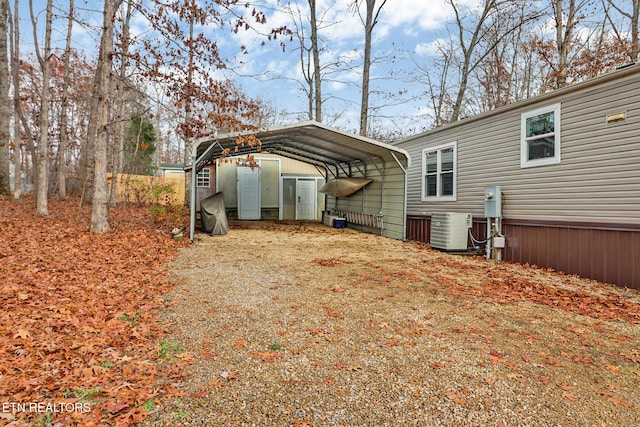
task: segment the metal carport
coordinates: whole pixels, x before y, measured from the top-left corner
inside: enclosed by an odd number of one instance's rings
[[[406,172],[410,162],[409,154],[403,149],[368,138],[348,133],[314,121],[308,121],[259,131],[237,132],[198,139],[192,146],[191,163],[187,170],[195,169],[191,175],[191,197],[190,210],[191,216],[190,239],[194,240],[196,213],[196,175],[209,161],[226,156],[240,156],[256,153],[256,149],[247,144],[237,145],[238,139],[254,136],[261,141],[261,151],[295,159],[327,169],[327,177],[365,177],[374,180],[371,184],[349,197],[341,198],[327,196],[326,207],[339,215],[346,216],[349,227],[361,229],[405,241],[406,218],[407,178]]]

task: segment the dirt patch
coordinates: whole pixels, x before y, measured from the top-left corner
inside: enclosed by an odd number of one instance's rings
[[[163,315],[176,326],[165,343],[193,357],[193,363],[174,384],[184,395],[168,404],[154,409],[144,425],[494,425],[615,426],[640,424],[640,293],[536,268],[441,253],[415,242],[405,243],[347,229],[336,230],[316,224],[232,223],[228,236],[198,236],[197,242],[170,265],[170,278],[183,283],[165,297],[172,307]]]

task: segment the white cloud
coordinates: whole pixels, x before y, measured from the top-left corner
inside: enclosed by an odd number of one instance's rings
[[[445,4],[444,0],[389,0],[383,11],[383,20],[393,27],[401,27],[409,25],[416,25],[423,30],[431,30],[440,28],[444,26],[446,21],[451,15],[451,7]]]
[[[446,39],[437,39],[427,42],[416,45],[415,50],[415,54],[419,56],[429,56],[438,53],[440,50],[440,46],[446,45]]]

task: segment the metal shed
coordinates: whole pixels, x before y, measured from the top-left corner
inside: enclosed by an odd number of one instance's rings
[[[238,156],[256,153],[256,148],[247,144],[237,145],[239,139],[255,136],[261,142],[261,152],[274,154],[312,164],[327,171],[327,179],[346,177],[354,178],[363,177],[371,179],[371,184],[348,197],[326,196],[325,208],[333,214],[346,218],[348,226],[399,240],[405,240],[406,219],[407,179],[406,171],[410,164],[409,154],[403,149],[368,138],[348,133],[314,121],[308,121],[259,131],[237,132],[201,138],[192,145],[191,166],[186,170],[196,169],[191,175],[191,220],[190,239],[193,240],[195,230],[196,204],[194,200],[197,174],[207,163],[224,156],[225,150],[229,150],[231,155]]]

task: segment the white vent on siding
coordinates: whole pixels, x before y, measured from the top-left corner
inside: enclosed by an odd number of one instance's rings
[[[431,218],[430,239],[430,243],[431,247],[443,250],[467,250],[468,229],[472,227],[472,215],[467,213],[450,213],[433,213]]]

